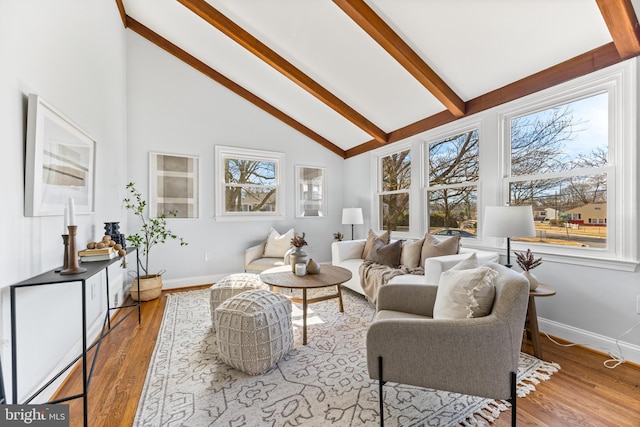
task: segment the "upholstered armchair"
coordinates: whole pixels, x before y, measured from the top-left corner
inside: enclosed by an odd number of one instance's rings
[[[508,400],[512,405],[512,425],[516,424],[516,376],[527,306],[529,287],[528,281],[521,274],[496,263],[489,263],[495,295],[489,303],[488,314],[482,317],[455,319],[434,319],[434,307],[439,285],[409,284],[386,285],[379,289],[376,314],[367,332],[367,361],[370,378],[379,380],[380,412],[380,425],[384,424],[382,388],[385,382],[393,382],[489,398]]]
[[[260,273],[265,270],[274,267],[289,264],[289,254],[291,250],[291,246],[290,242],[294,235],[294,230],[292,229],[283,234],[278,233],[275,229],[271,228],[264,242],[250,247],[244,251],[244,271],[250,273]]]

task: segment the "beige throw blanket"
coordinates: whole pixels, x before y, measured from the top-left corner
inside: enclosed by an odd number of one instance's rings
[[[374,304],[376,303],[377,297],[377,291],[379,287],[384,285],[395,276],[407,274],[421,275],[425,273],[423,267],[411,268],[401,266],[397,269],[370,261],[364,261],[359,268],[359,273],[361,285],[368,300]]]

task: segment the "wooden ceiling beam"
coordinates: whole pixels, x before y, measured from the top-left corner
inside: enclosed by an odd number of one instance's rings
[[[326,89],[263,43],[243,29],[209,4],[203,0],[177,0],[183,5],[256,56],[288,78],[369,135],[375,140],[383,144],[387,142],[387,136],[385,132]]]
[[[372,38],[399,63],[432,94],[456,117],[461,117],[465,115],[465,103],[423,59],[372,9],[362,0],[332,0],[341,9]]]
[[[126,27],[130,29],[149,41],[210,78],[234,93],[286,124],[328,149],[340,156],[344,158],[346,155],[345,151],[318,134],[244,88],[218,72],[209,66],[134,19],[127,15],[126,18]]]
[[[467,116],[480,112],[531,94],[596,71],[618,63],[623,60],[618,53],[617,46],[612,42],[517,81],[468,101],[466,112]],[[393,131],[389,135],[389,143],[393,143],[429,130],[458,119],[448,111],[444,111]],[[369,141],[345,151],[347,158],[365,153],[378,147]]]
[[[621,58],[629,58],[640,54],[640,23],[632,5],[631,0],[595,0],[598,6],[610,33],[617,50]]]
[[[123,0],[115,0],[119,13],[120,16],[124,27],[126,28],[126,14],[123,2]]]

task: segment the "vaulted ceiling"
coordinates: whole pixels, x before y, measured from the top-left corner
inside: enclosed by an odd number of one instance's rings
[[[245,99],[342,157],[348,158],[605,67],[640,54],[639,0],[205,0],[116,0],[124,25]]]

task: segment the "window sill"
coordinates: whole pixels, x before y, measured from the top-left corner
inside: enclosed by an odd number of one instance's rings
[[[228,216],[215,216],[214,219],[219,222],[234,222],[263,221],[278,221],[283,220],[287,217],[283,216],[269,215],[264,216],[260,215],[230,215]]]

